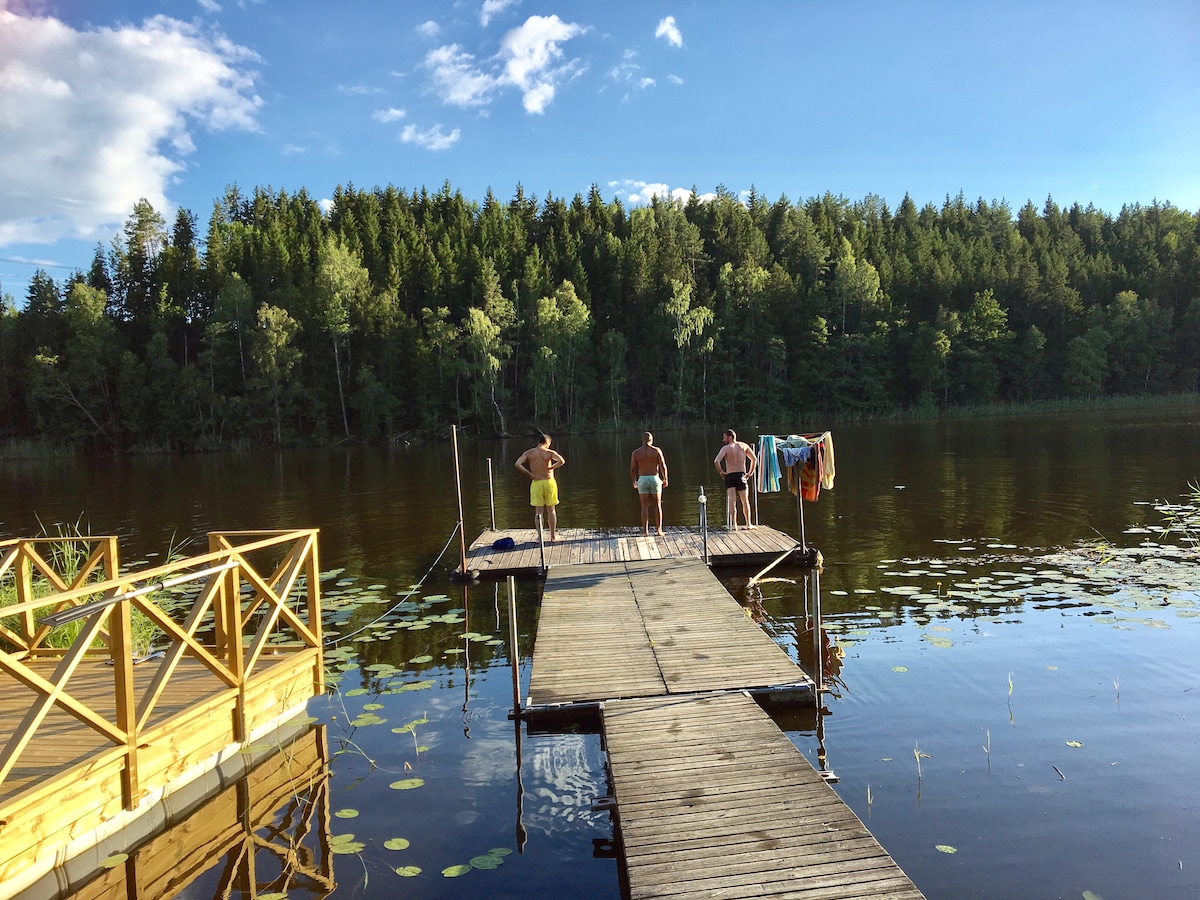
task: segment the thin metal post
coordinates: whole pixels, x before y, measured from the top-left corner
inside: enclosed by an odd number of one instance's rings
[[[457,426],[452,424],[451,428],[456,488],[458,508],[458,520],[461,556],[461,566],[459,571],[463,575],[467,575],[467,557],[465,537],[465,530],[461,486],[461,474],[458,449],[457,434]]]
[[[535,520],[539,547],[540,563],[540,570],[544,573],[546,570],[545,553],[545,549],[542,514],[540,512],[535,514]]]
[[[805,529],[803,509],[803,499],[802,495],[803,489],[801,485],[797,484],[797,507],[799,534],[803,550],[806,554],[808,550],[805,533]]]
[[[487,462],[488,479],[490,512],[490,522],[492,531],[496,531],[496,524],[493,477],[492,458],[488,457]]]
[[[815,688],[818,706],[819,708],[821,694],[823,690],[823,679],[824,660],[822,632],[821,602],[819,576],[819,567],[813,567],[811,581],[813,597],[814,645],[815,658],[814,673]]]
[[[513,694],[513,716],[519,719],[521,710],[520,693],[519,660],[516,596],[516,586],[515,575],[507,577],[508,587],[509,623],[509,651],[511,666]]]
[[[708,544],[707,539],[708,535],[707,528],[707,498],[705,494],[703,485],[701,485],[699,491],[698,499],[699,509],[699,525],[702,539],[703,557],[705,564],[709,564]]]

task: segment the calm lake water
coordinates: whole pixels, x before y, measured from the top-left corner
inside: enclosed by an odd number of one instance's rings
[[[835,788],[928,898],[1167,898],[1200,896],[1200,654],[1200,570],[1195,548],[1175,532],[1163,536],[1164,504],[1180,504],[1200,477],[1200,407],[1157,410],[910,424],[855,424],[835,429],[837,483],[804,509],[807,538],[826,558],[820,582],[831,679],[821,715],[794,713],[778,720],[802,753],[841,778]],[[340,631],[337,692],[313,702],[311,712],[327,724],[332,770],[333,833],[353,833],[363,851],[335,857],[336,897],[620,897],[610,816],[591,807],[608,789],[599,738],[586,733],[530,734],[512,724],[505,588],[486,581],[463,590],[447,578],[457,561],[457,508],[449,443],[390,449],[112,460],[0,462],[0,536],[25,536],[62,525],[121,536],[122,559],[156,561],[170,549],[202,553],[208,530],[317,527],[333,630]],[[560,474],[561,527],[634,525],[639,509],[626,472],[638,434],[560,438],[555,445],[569,461]],[[497,525],[529,527],[527,485],[512,465],[531,440],[461,442],[467,540],[489,524],[488,459],[494,475]],[[694,524],[700,486],[713,499],[710,523],[723,519],[722,488],[710,462],[720,445],[720,425],[704,432],[655,433],[672,472],[664,503],[666,524]],[[805,574],[792,570],[748,593],[746,572],[716,571],[791,655],[807,660]],[[537,585],[519,587],[520,669],[524,689],[536,625]],[[795,500],[787,493],[761,497],[760,520],[796,534]],[[441,871],[503,847],[502,865],[446,879]],[[196,877],[181,896],[207,899],[217,894],[221,864]],[[351,634],[406,597],[419,581],[398,625]],[[409,791],[388,786],[413,776],[425,783]],[[383,846],[397,836],[411,842],[400,852]],[[394,873],[402,865],[422,869],[414,878]]]

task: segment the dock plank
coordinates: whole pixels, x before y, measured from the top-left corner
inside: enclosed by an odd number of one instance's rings
[[[838,898],[883,896],[913,900],[923,896],[858,819],[754,701],[742,692],[610,701],[603,703],[603,725],[631,898],[750,897]]]
[[[596,564],[604,562],[700,558],[703,554],[703,537],[697,527],[667,526],[663,536],[643,536],[638,528],[597,530],[579,528],[559,529],[557,542],[546,541],[544,562],[547,568]],[[489,576],[539,572],[544,560],[535,529],[486,529],[471,544],[467,553],[467,565],[470,570]],[[751,565],[770,562],[781,554],[798,547],[798,542],[787,534],[765,526],[749,530],[712,529],[708,533],[709,560],[715,565]],[[515,546],[510,549],[494,549],[492,544],[505,537],[512,539]]]
[[[535,711],[540,707],[598,703],[608,699],[727,690],[767,691],[785,689],[803,694],[812,692],[812,681],[766,633],[754,623],[700,559],[634,559],[623,562],[551,569],[545,584],[528,693],[528,705]]]

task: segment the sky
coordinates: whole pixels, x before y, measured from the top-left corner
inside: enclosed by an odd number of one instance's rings
[[[875,194],[894,209],[907,193],[919,206],[955,196],[1024,205],[1090,203],[1115,216],[1124,205],[1163,202],[1200,212],[1200,6],[1195,0],[992,0],[602,0],[0,0],[0,289],[21,303],[37,267],[60,282],[89,265],[98,244],[108,249],[140,198],[148,199],[170,225],[180,207],[194,212],[203,236],[212,207],[229,186],[306,192],[327,205],[337,185],[439,190],[444,182],[478,203],[491,191],[504,203],[516,194],[570,198],[597,185],[605,199],[641,206],[652,196],[750,192],[795,202],[829,192],[854,201]]]

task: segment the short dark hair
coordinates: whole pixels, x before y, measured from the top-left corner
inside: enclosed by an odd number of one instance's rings
[[[737,438],[736,432],[732,429],[726,429],[723,433],[724,435],[736,440]]]
[[[646,430],[643,434],[643,443],[652,443],[653,439],[652,433]]]

